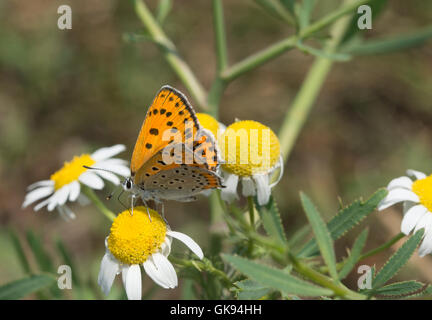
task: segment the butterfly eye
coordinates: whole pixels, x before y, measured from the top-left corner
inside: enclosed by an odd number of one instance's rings
[[[132,181],[129,179],[127,179],[124,184],[124,186],[123,184],[125,190],[130,190],[132,187]]]

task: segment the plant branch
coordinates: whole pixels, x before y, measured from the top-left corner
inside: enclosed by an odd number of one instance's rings
[[[394,244],[404,237],[405,237],[405,234],[404,233],[400,233],[398,234],[390,240],[382,245],[376,248],[371,250],[360,257],[359,260],[360,261],[374,255],[383,251],[389,248]]]
[[[208,109],[205,90],[188,65],[180,56],[175,46],[166,35],[153,16],[146,5],[142,0],[133,0],[136,13],[146,28],[149,35],[158,45],[168,63],[187,88],[201,109],[206,110]]]
[[[333,61],[327,58],[321,57],[317,57],[306,77],[286,116],[279,132],[279,136],[281,147],[281,152],[285,161],[286,161],[295,143],[300,132],[304,125],[312,107],[331,68]],[[325,51],[330,54],[335,52],[350,22],[349,16],[337,21],[331,30],[332,38],[325,48]],[[353,5],[347,6],[352,10]],[[358,3],[359,1],[354,2]]]
[[[261,65],[270,60],[295,47],[298,40],[303,40],[311,36],[317,32],[323,29],[337,20],[341,17],[349,13],[353,13],[356,8],[373,0],[356,0],[345,5],[333,12],[327,15],[300,31],[298,35],[294,35],[278,42],[250,56],[226,69],[222,74],[223,79],[228,82],[233,80],[244,73],[256,68]]]
[[[213,12],[213,21],[215,36],[215,44],[216,48],[217,60],[218,72],[220,72],[226,68],[228,59],[227,56],[226,33],[225,34],[224,19],[222,1],[220,0],[212,0]]]

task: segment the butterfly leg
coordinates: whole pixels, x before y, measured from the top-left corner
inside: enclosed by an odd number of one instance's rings
[[[168,222],[165,217],[164,212],[164,204],[165,203],[161,202],[161,214],[164,221],[167,226],[168,224]]]
[[[143,200],[145,199],[141,197],[142,200],[144,205],[146,208],[146,209],[150,222],[152,222],[151,216],[149,210],[148,206],[145,200]]]
[[[133,212],[134,204],[135,196],[133,193],[131,196],[131,210],[130,212],[133,217]]]

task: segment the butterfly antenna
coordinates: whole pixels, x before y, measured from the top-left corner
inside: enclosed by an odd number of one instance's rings
[[[107,172],[117,175],[116,173],[110,170],[102,168],[91,167],[89,166],[83,165],[84,168],[92,170],[98,170]]]
[[[118,202],[126,209],[129,209],[121,200],[120,198],[124,191],[123,189],[122,191],[117,198]]]

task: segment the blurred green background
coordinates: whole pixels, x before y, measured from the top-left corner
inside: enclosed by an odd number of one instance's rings
[[[128,160],[147,109],[159,87],[166,84],[179,88],[195,103],[152,42],[128,43],[123,40],[124,33],[143,31],[130,1],[99,0],[87,1],[0,0],[0,284],[21,278],[24,274],[10,240],[8,229],[16,230],[23,241],[27,230],[32,230],[40,236],[58,265],[63,264],[55,253],[54,240],[60,235],[76,260],[76,271],[83,278],[96,278],[104,251],[104,239],[109,233],[109,222],[91,206],[80,208],[76,206],[77,219],[69,223],[64,222],[55,211],[50,213],[45,210],[35,213],[31,208],[21,209],[27,185],[47,178],[75,155],[119,143],[127,145],[127,151],[121,157]],[[360,57],[344,63],[335,64],[287,163],[284,177],[274,192],[289,236],[306,222],[298,197],[299,190],[303,190],[313,199],[327,219],[334,215],[339,206],[339,196],[345,205],[360,196],[366,197],[409,168],[432,172],[432,42],[424,46],[392,54]],[[257,120],[277,131],[314,58],[297,50],[293,50],[231,83],[221,100],[220,121],[231,124],[235,118]],[[174,6],[163,28],[203,83],[208,89],[215,74],[215,63],[211,5],[210,1],[174,1]],[[291,28],[266,13],[251,0],[224,1],[229,58],[232,63],[293,33]],[[398,34],[419,29],[432,21],[432,2],[421,0],[410,1],[392,0],[379,18],[373,21],[373,29],[364,33],[367,38]],[[203,198],[194,203],[167,203],[165,211],[172,228],[190,235],[203,247],[207,246],[210,214],[207,200]],[[338,256],[343,257],[354,236],[366,225],[371,231],[366,250],[387,241],[400,231],[401,209],[397,207],[372,215],[349,235],[337,242]],[[416,254],[398,276],[432,283],[432,260],[430,256],[420,259]],[[57,7],[62,4],[69,4],[73,11],[73,29],[61,31],[57,27]],[[182,298],[182,284],[174,290],[158,290],[153,298]],[[319,1],[313,16],[319,16],[341,2],[336,0]],[[392,252],[388,251],[364,263],[380,266]],[[354,272],[348,280],[348,285],[356,287],[357,276]],[[122,207],[113,199],[109,205],[119,211]],[[148,288],[154,284],[146,277],[143,287]],[[121,280],[116,279],[116,291],[122,291]],[[177,252],[187,251],[182,245],[174,245]],[[98,194],[103,197],[113,189],[108,188]],[[154,9],[158,1],[146,1]],[[32,256],[26,245],[27,255]]]

